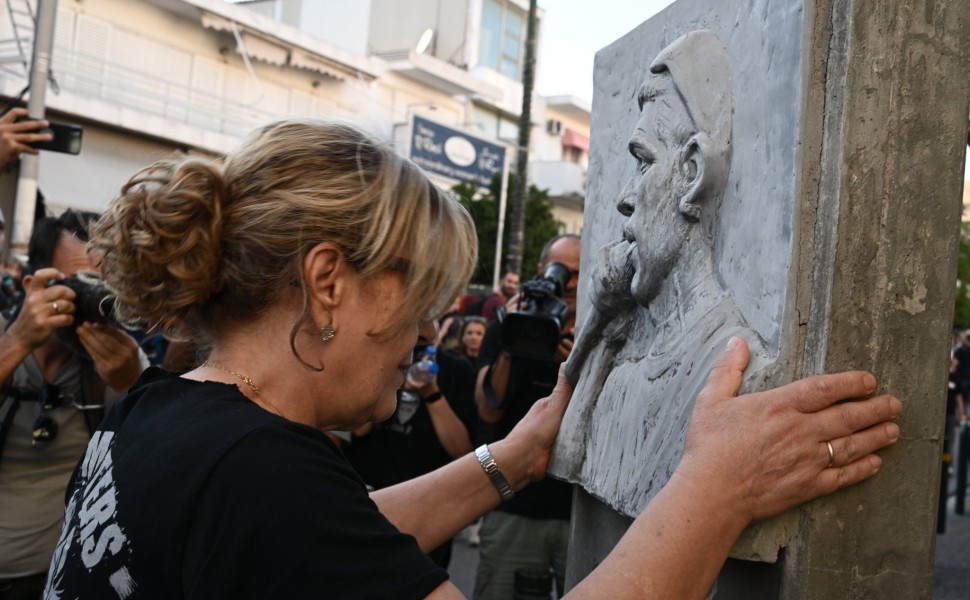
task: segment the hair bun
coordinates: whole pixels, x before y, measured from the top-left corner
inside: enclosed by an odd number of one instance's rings
[[[122,189],[119,197],[112,201],[93,232],[91,245],[103,253],[102,270],[105,282],[117,296],[115,308],[120,319],[172,327],[182,320],[192,307],[202,304],[221,287],[220,277],[222,214],[226,196],[226,184],[219,166],[195,159],[162,160],[136,173]]]

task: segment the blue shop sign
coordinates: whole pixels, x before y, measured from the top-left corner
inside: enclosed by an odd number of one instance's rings
[[[433,122],[414,115],[411,134],[410,159],[427,171],[459,181],[473,182],[485,188],[489,185],[494,175],[502,173],[504,166],[505,150],[503,146],[488,142],[463,132]]]

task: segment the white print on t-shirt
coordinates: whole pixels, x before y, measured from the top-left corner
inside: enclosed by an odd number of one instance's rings
[[[114,442],[114,432],[95,432],[87,448],[78,476],[77,486],[66,509],[64,528],[53,556],[44,596],[46,600],[58,600],[63,596],[61,586],[64,568],[70,554],[80,549],[80,560],[90,573],[107,557],[114,557],[124,548],[127,539],[117,520],[117,498],[112,466],[112,449]],[[122,565],[109,576],[109,584],[121,600],[128,598],[135,589],[135,584],[126,567]]]

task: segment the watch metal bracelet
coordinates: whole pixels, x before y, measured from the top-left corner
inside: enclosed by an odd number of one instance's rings
[[[483,469],[490,480],[497,490],[502,500],[507,501],[513,498],[515,494],[506,478],[491,455],[486,443],[475,450],[475,453]]]

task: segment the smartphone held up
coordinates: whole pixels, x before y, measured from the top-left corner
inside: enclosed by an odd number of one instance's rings
[[[44,133],[51,134],[53,138],[49,141],[33,142],[28,143],[28,145],[39,150],[43,150],[78,155],[81,149],[83,130],[81,126],[72,124],[49,121],[48,127],[38,130],[37,133]],[[37,120],[39,119],[22,119],[18,121]]]

